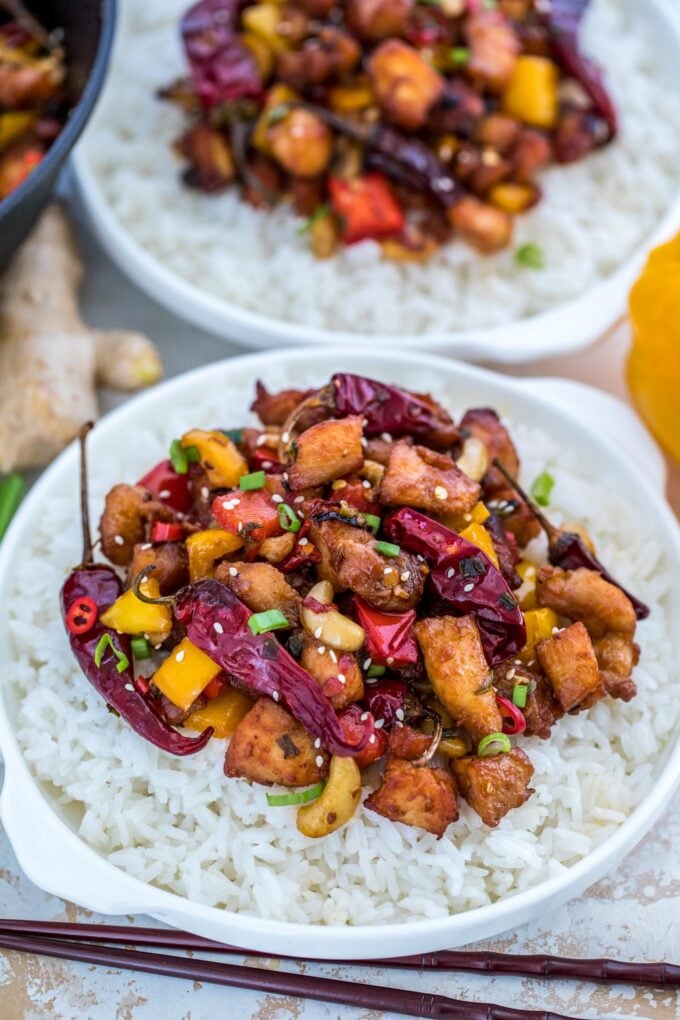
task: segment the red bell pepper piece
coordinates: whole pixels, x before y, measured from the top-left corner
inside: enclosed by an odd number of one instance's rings
[[[343,237],[345,244],[352,244],[365,239],[380,239],[400,233],[406,224],[404,214],[386,177],[379,173],[372,172],[350,180],[330,177],[328,181],[330,199],[334,210],[343,222]]]
[[[277,505],[265,489],[246,491],[236,490],[219,495],[212,503],[212,514],[223,529],[253,541],[261,541],[268,537],[282,534],[282,529],[279,522]]]
[[[149,539],[153,542],[178,541],[184,538],[184,530],[181,525],[163,522],[155,522],[152,526]]]
[[[355,601],[358,620],[366,633],[366,646],[373,663],[380,665],[403,666],[416,663],[418,659],[418,650],[413,631],[416,615],[415,609],[399,614],[380,611],[369,605],[357,595]]]
[[[356,704],[352,704],[338,713],[338,720],[347,740],[353,743],[357,743],[360,735],[365,733],[366,727],[370,725],[371,731],[368,741],[362,751],[353,757],[359,769],[365,768],[383,756],[387,750],[388,736],[384,729],[375,729],[373,717]]]
[[[381,508],[378,503],[368,498],[368,494],[373,491],[364,485],[362,480],[357,478],[348,480],[346,485],[340,489],[336,490],[335,495],[342,501],[344,501],[362,513],[368,513],[380,516],[381,512]]]
[[[278,474],[283,473],[284,467],[279,461],[275,453],[270,448],[264,447],[257,447],[250,456],[249,461],[250,470],[254,472],[259,470],[263,470],[269,474]]]
[[[158,498],[163,503],[180,513],[185,513],[190,509],[192,502],[192,495],[190,489],[189,478],[188,474],[180,475],[175,471],[170,460],[164,460],[158,464],[136,483],[145,488]]]

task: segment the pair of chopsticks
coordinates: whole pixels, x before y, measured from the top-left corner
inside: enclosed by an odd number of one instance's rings
[[[270,958],[270,954],[229,946],[178,930],[96,924],[0,919],[0,948],[98,965],[278,994],[438,1020],[570,1020],[560,1014],[455,1000],[445,996],[290,973],[277,972],[234,964],[114,947],[119,945],[234,954]],[[528,956],[482,952],[443,951],[435,953],[392,959],[342,961],[345,966],[370,966],[437,971],[460,971],[548,978],[568,978],[649,985],[680,986],[680,966],[663,963],[628,963],[604,959],[581,960],[539,955]]]

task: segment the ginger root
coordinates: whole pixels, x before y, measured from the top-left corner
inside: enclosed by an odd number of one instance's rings
[[[80,318],[77,296],[83,269],[70,222],[62,206],[54,204],[47,209],[0,281],[0,472],[44,466],[75,437],[83,423],[98,416],[95,387],[97,383],[126,391],[157,382],[162,377],[162,364],[156,347],[142,334],[119,331],[100,332],[85,325]]]

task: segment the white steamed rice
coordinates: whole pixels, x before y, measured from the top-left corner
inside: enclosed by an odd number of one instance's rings
[[[612,835],[650,788],[656,763],[677,722],[679,698],[667,600],[670,578],[663,551],[635,511],[554,435],[519,424],[513,429],[522,455],[525,484],[546,468],[557,478],[550,511],[556,519],[584,520],[609,568],[654,608],[650,619],[639,626],[641,661],[635,672],[640,695],[628,705],[608,698],[589,711],[559,721],[549,742],[533,738],[521,741],[535,768],[535,795],[490,831],[467,805],[441,841],[420,830],[392,823],[362,809],[342,830],[320,841],[308,841],[296,831],[294,808],[268,809],[264,787],[223,777],[224,744],[216,740],[200,755],[178,760],[153,748],[110,713],[72,661],[58,611],[56,595],[68,570],[77,562],[80,547],[76,488],[54,495],[22,554],[4,603],[17,652],[8,677],[16,704],[13,724],[30,770],[72,817],[80,838],[127,873],[201,903],[273,919],[333,925],[360,925],[439,917],[480,906],[558,875]],[[201,395],[200,408],[180,400],[127,442],[107,443],[105,457],[92,458],[92,512],[97,519],[105,492],[116,480],[134,480],[166,454],[170,439],[191,425],[212,425],[229,409],[229,425],[240,421],[249,397],[219,373]],[[311,386],[319,377],[302,377],[298,368],[296,383]],[[434,394],[447,403],[446,389],[440,385]]]
[[[621,139],[576,166],[551,168],[542,178],[546,196],[536,210],[518,220],[515,246],[492,258],[482,258],[461,242],[447,245],[424,265],[401,265],[381,259],[379,246],[371,240],[344,250],[323,263],[315,259],[297,229],[299,222],[286,206],[271,212],[255,211],[238,199],[237,188],[215,198],[180,186],[180,164],[170,151],[171,141],[182,132],[183,114],[155,98],[156,90],[184,72],[178,34],[178,18],[189,0],[124,0],[125,37],[119,47],[106,93],[83,145],[99,185],[114,214],[139,243],[176,274],[221,299],[274,318],[314,327],[363,333],[403,334],[451,331],[514,321],[576,297],[612,273],[653,229],[677,189],[680,176],[680,112],[675,86],[664,79],[650,30],[638,12],[631,28],[629,0],[594,0],[585,35],[585,46],[606,68],[609,84],[622,116]],[[514,249],[525,242],[538,243],[545,253],[547,268],[539,272],[517,267]]]

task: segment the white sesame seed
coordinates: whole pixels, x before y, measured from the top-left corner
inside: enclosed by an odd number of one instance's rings
[[[515,659],[514,662],[515,665],[521,665],[521,659]]]
[[[170,490],[166,489],[164,489],[159,492],[159,496],[161,499],[165,499],[169,498],[171,494]]]
[[[405,716],[404,710],[402,708],[398,708],[395,713],[397,720],[402,721],[404,720]]]
[[[237,568],[233,567],[233,566],[229,568],[229,575],[233,577],[239,576]]]
[[[135,689],[133,685],[129,683],[127,683],[123,686],[125,686],[125,690],[129,691],[134,692]]]
[[[124,537],[119,534],[118,534],[114,536],[114,540],[115,544],[119,546],[123,546],[125,543]]]
[[[318,640],[321,636],[322,632],[322,627],[320,626],[315,629],[314,633],[314,637]]]
[[[289,477],[288,472],[283,472],[283,480],[287,482],[289,479]]]
[[[176,662],[180,663],[184,661],[185,655],[185,651],[181,650],[176,656],[175,658]]]
[[[372,733],[369,738],[369,743],[371,744],[375,744],[377,740],[375,733]]]
[[[300,504],[304,502],[304,496],[299,496],[295,497],[294,502],[296,504]]]
[[[222,624],[218,621],[215,621],[213,625],[213,628],[217,634],[224,634],[224,629]]]
[[[268,470],[272,468],[273,464],[273,462],[269,460],[263,460],[261,463],[262,468],[266,470]]]
[[[364,448],[368,446],[368,441],[366,437],[362,436],[361,443],[362,447],[364,447]]]
[[[209,499],[210,492],[209,488],[206,486],[202,486],[200,491],[201,497],[205,500]]]
[[[273,494],[272,496],[272,500],[276,503],[281,503],[283,502],[283,498],[281,495],[277,494]]]
[[[271,695],[272,699],[276,702],[278,702],[280,698],[280,693],[276,690],[274,690]]]
[[[261,434],[257,439],[256,443],[257,447],[265,445],[267,441],[267,435],[265,434]]]
[[[243,524],[242,522],[238,522],[237,528],[237,532],[240,533],[243,529]]]
[[[369,712],[365,712],[361,714],[360,719],[362,721],[366,721],[369,717]]]
[[[223,510],[232,510],[233,508],[233,504],[231,501],[227,500],[228,501],[223,501],[222,506]]]
[[[152,548],[152,543],[148,542],[141,545],[141,549],[145,551]]]
[[[390,567],[385,567],[383,571],[384,575],[388,575],[392,573],[394,568]]]
[[[235,497],[231,500],[234,507],[239,506],[241,501],[240,498]]]
[[[289,432],[286,432],[282,434],[281,438],[284,443],[288,443],[290,439],[290,435]]]
[[[370,668],[372,662],[371,658],[368,658],[364,660],[363,665],[363,669],[367,670],[368,669]]]
[[[377,682],[377,678],[366,678],[365,683],[368,685],[376,685],[378,681]]]
[[[464,592],[471,592],[474,588],[474,583],[469,583],[464,586]]]
[[[406,570],[400,575],[400,579],[405,582],[409,580],[410,576],[410,571]]]
[[[315,749],[319,749],[321,746],[321,739],[317,737],[314,741],[314,745],[313,745]]]
[[[298,510],[297,513],[300,519],[304,520],[305,515],[304,514],[302,510]]]
[[[467,512],[464,516],[464,520],[467,522],[473,521],[472,520],[472,515],[468,513]]]
[[[371,484],[369,480],[363,480],[362,484],[363,488],[367,489],[371,489]]]
[[[454,576],[455,572],[455,568],[452,567],[447,570],[447,578],[450,578]]]
[[[329,653],[330,657],[333,662],[333,663],[337,663],[338,659],[336,652],[332,649],[330,649]]]
[[[317,767],[321,768],[322,767],[324,763],[324,759],[322,755],[318,755],[315,759],[315,764],[316,762]]]
[[[514,678],[516,671],[513,667],[506,673],[506,679],[510,680]]]
[[[448,496],[448,490],[442,486],[436,486],[434,490],[434,494],[437,499],[441,501],[446,500]]]
[[[325,654],[326,649],[324,645],[320,645],[317,649],[318,654],[323,655]]]
[[[305,537],[304,537],[299,540],[298,544],[303,547],[307,545],[309,540]]]
[[[553,627],[551,632],[553,636],[554,635],[558,634],[560,631],[562,629],[556,626],[554,627]]]
[[[345,684],[346,682],[346,676],[343,674],[338,674],[337,679],[341,684]]]
[[[384,719],[379,719],[375,721],[375,729],[380,729],[384,727],[385,721]]]
[[[394,662],[394,657],[392,656],[388,656],[386,660],[387,665],[392,665]]]
[[[389,432],[385,432],[383,433],[382,433],[380,438],[385,442],[392,442],[392,436]]]

